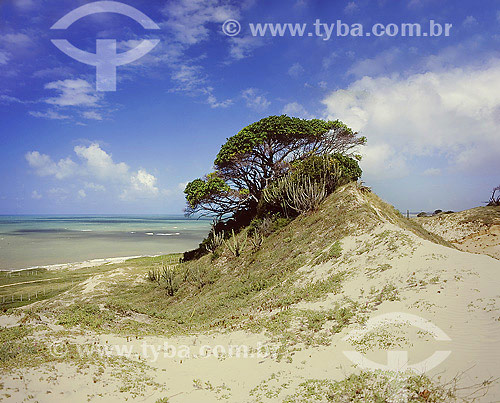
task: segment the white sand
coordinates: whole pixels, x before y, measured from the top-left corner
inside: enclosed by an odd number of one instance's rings
[[[442,375],[445,381],[465,372],[462,385],[470,385],[500,375],[500,263],[492,257],[463,252],[432,243],[386,222],[369,234],[342,239],[342,257],[319,266],[302,268],[303,278],[300,282],[317,281],[337,272],[348,271],[341,294],[330,294],[323,301],[298,303],[295,308],[325,310],[347,297],[366,307],[366,318],[374,318],[382,314],[399,312],[416,315],[439,327],[452,340],[446,341],[435,340],[429,333],[415,331],[407,324],[371,332],[363,345],[352,346],[353,338],[344,339],[354,330],[364,329],[354,323],[336,335],[327,332],[332,323],[327,323],[322,331],[330,337],[331,345],[300,349],[294,353],[292,362],[278,361],[271,358],[171,358],[160,356],[154,361],[142,354],[142,344],[162,346],[165,341],[174,346],[188,345],[196,352],[203,344],[228,346],[233,344],[255,346],[269,341],[265,336],[241,332],[183,337],[168,339],[150,337],[132,340],[111,335],[99,336],[87,332],[82,336],[75,336],[72,342],[81,344],[91,342],[99,346],[124,345],[138,352],[125,359],[133,363],[140,361],[147,365],[144,374],[164,387],[144,385],[143,396],[135,396],[128,390],[120,392],[120,388],[127,385],[139,390],[135,372],[128,373],[123,366],[108,364],[101,375],[97,365],[89,359],[89,367],[82,371],[68,364],[16,371],[23,376],[2,376],[3,388],[0,393],[6,402],[18,402],[30,395],[38,402],[96,401],[110,402],[135,401],[153,402],[162,397],[170,397],[169,402],[213,402],[218,401],[241,402],[260,401],[250,395],[250,391],[276,374],[276,380],[269,380],[261,401],[277,402],[291,394],[299,383],[310,378],[340,380],[357,369],[343,351],[365,352],[368,359],[384,365],[387,361],[387,352],[393,350],[408,351],[409,365],[427,359],[436,351],[451,351],[449,357],[426,374],[433,376]],[[387,283],[395,286],[398,300],[378,303],[375,297]],[[84,284],[83,291],[87,298],[104,279],[98,275]],[[500,400],[500,388],[498,384],[492,387],[485,402]],[[11,319],[1,318],[3,327]],[[296,332],[301,332],[301,325],[297,324]]]

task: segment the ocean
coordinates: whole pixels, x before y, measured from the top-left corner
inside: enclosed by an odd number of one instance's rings
[[[79,262],[95,259],[147,255],[154,255],[186,251],[195,248],[209,232],[211,221],[206,219],[188,219],[182,216],[150,215],[48,215],[40,216],[26,215],[22,216],[0,216],[0,270],[15,269]]]

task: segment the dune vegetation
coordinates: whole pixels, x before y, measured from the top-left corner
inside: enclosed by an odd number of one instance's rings
[[[359,181],[361,172],[350,146],[365,142],[339,122],[305,121],[275,116],[244,129],[223,147],[216,161],[217,171],[190,183],[185,190],[190,211],[216,213],[213,229],[197,250],[182,254],[134,259],[87,269],[27,272],[1,276],[0,297],[23,292],[35,298],[4,302],[0,325],[2,376],[0,400],[50,401],[54,395],[93,401],[205,402],[210,401],[251,402],[471,402],[499,394],[496,372],[500,337],[498,261],[492,257],[461,252],[450,241],[423,228],[416,220],[406,218]],[[246,357],[225,353],[206,358],[194,354],[166,356],[169,346],[214,346],[245,345],[253,355]],[[450,337],[437,340],[426,330],[410,330],[412,323],[407,322],[370,326],[378,314],[416,315],[437,326]],[[418,371],[402,362],[391,367],[383,352],[410,351],[412,365],[443,349],[451,351],[448,358],[434,368]],[[267,161],[254,176],[241,169],[251,160],[272,156],[271,149],[292,146],[294,157]],[[365,368],[347,358],[346,349],[382,363],[383,369]],[[163,355],[153,358],[143,346],[160,346]],[[134,351],[128,355],[118,354],[117,345]],[[309,142],[301,143],[296,131],[309,135]],[[258,177],[255,188],[242,185]],[[265,345],[269,354],[262,356],[258,354]],[[253,147],[240,147],[250,141]]]

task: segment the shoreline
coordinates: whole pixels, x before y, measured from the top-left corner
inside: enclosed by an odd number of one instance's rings
[[[132,259],[148,257],[153,257],[162,256],[165,254],[157,254],[155,255],[144,255],[128,256],[120,257],[100,258],[85,260],[86,261],[64,263],[45,265],[35,266],[24,268],[20,268],[0,269],[0,272],[9,272],[11,273],[37,269],[56,270],[67,269],[76,270],[84,268],[94,267],[102,265],[109,264],[122,263],[128,260]]]

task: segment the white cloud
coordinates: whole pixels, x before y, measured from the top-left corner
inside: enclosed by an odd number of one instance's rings
[[[292,117],[309,118],[313,117],[306,110],[302,105],[296,102],[292,102],[285,105],[282,111],[282,113]]]
[[[82,113],[82,116],[87,119],[92,120],[102,121],[103,119],[102,115],[95,111],[86,111]]]
[[[42,198],[42,195],[36,190],[34,190],[31,195],[31,199],[32,198],[36,200],[38,200]]]
[[[288,74],[293,78],[297,78],[305,71],[301,64],[299,63],[294,63],[288,70]]]
[[[103,185],[94,183],[92,182],[85,182],[84,185],[86,189],[89,189],[95,191],[105,191],[106,189]]]
[[[79,163],[75,162],[69,157],[60,160],[56,163],[50,156],[34,151],[27,153],[25,157],[31,167],[38,176],[52,176],[60,180],[74,178],[81,188],[77,195],[81,198],[88,196],[86,190],[101,192],[108,190],[104,185],[96,182],[106,183],[121,199],[151,198],[160,196],[161,192],[157,185],[157,178],[144,169],[140,169],[135,172],[131,172],[128,165],[123,162],[114,162],[112,156],[102,149],[99,144],[93,143],[88,146],[74,146],[74,152],[81,159]],[[60,188],[55,188],[48,193],[58,197],[62,196],[67,197],[67,192],[62,192]]]
[[[323,100],[329,118],[338,118],[367,136],[369,145],[364,152],[369,155],[361,162],[367,174],[379,177],[397,169],[404,172],[406,163],[414,157],[427,156],[437,156],[447,161],[450,168],[469,171],[478,170],[500,170],[498,155],[500,144],[500,60],[494,60],[484,67],[458,68],[405,76],[381,77],[377,78],[365,77],[351,84],[347,89],[334,91]],[[374,167],[374,171],[368,170],[367,166]]]
[[[35,1],[33,0],[14,0],[13,2],[16,7],[24,11],[27,10],[29,10],[35,7],[36,5]]]
[[[263,45],[264,43],[263,39],[258,37],[248,36],[243,36],[241,37],[236,37],[230,38],[230,45],[229,54],[232,59],[239,60],[243,59],[251,55],[253,50]]]
[[[496,19],[497,17],[497,22],[499,22],[500,24],[500,9],[498,12],[497,10]]]
[[[54,176],[58,179],[63,179],[71,176],[75,174],[77,166],[77,164],[69,158],[61,159],[57,163],[52,160],[51,157],[45,154],[41,154],[37,151],[27,152],[25,157],[30,167],[34,169],[35,173],[40,176]]]
[[[9,57],[7,53],[1,50],[0,51],[0,65],[4,65],[8,63]]]
[[[407,57],[407,55],[397,48],[393,48],[382,52],[372,58],[368,58],[357,61],[351,66],[347,72],[348,75],[352,75],[358,78],[366,76],[375,76],[387,74],[391,68],[393,68],[395,61],[402,57]]]
[[[228,99],[221,101],[219,101],[213,93],[214,89],[212,87],[208,87],[206,88],[201,90],[202,92],[206,94],[207,98],[206,102],[210,105],[211,108],[226,108],[234,103],[232,99]]]
[[[71,116],[61,114],[53,110],[47,110],[46,112],[34,111],[30,111],[29,114],[34,117],[39,118],[44,118],[54,120],[63,120],[71,118],[69,117]]]
[[[71,106],[97,106],[99,101],[100,101],[101,95],[97,94],[94,88],[86,81],[82,79],[66,79],[66,80],[51,82],[45,85],[45,89],[51,89],[59,92],[59,96],[46,99],[45,102],[62,107]]]
[[[22,33],[12,33],[10,34],[5,34],[0,36],[0,42],[5,46],[16,48],[23,48],[31,46],[34,40],[27,35]]]
[[[473,16],[467,16],[463,22],[462,25],[466,28],[470,28],[476,26],[478,23],[477,19]]]
[[[25,102],[16,97],[14,97],[7,95],[0,95],[0,102],[4,104],[19,103],[25,103]]]
[[[246,103],[247,107],[251,108],[257,111],[262,111],[266,110],[269,106],[271,102],[267,100],[260,90],[253,88],[249,88],[241,92],[242,96]]]
[[[178,0],[176,1],[169,1],[162,11],[168,18],[164,25],[173,33],[175,40],[181,43],[189,45],[196,44],[208,38],[210,32],[208,25],[212,23],[221,23],[230,18],[234,19],[239,17],[239,10],[223,1],[215,0]]]
[[[153,175],[148,173],[144,169],[140,169],[130,177],[130,186],[124,190],[120,196],[120,198],[125,200],[132,198],[146,198],[155,197],[159,195],[159,190],[156,184],[158,179]]]
[[[127,164],[123,162],[119,163],[115,163],[112,158],[112,156],[100,148],[99,144],[93,142],[89,147],[79,146],[74,147],[74,151],[84,162],[86,170],[93,176],[102,180],[112,180],[116,181],[123,180],[128,174],[129,168]]]
[[[359,10],[359,8],[357,4],[353,1],[350,1],[346,6],[344,9],[344,12],[347,14],[353,14]]]
[[[324,70],[328,69],[333,66],[336,59],[338,59],[338,54],[334,52],[328,56],[323,58],[322,62],[322,66]]]

